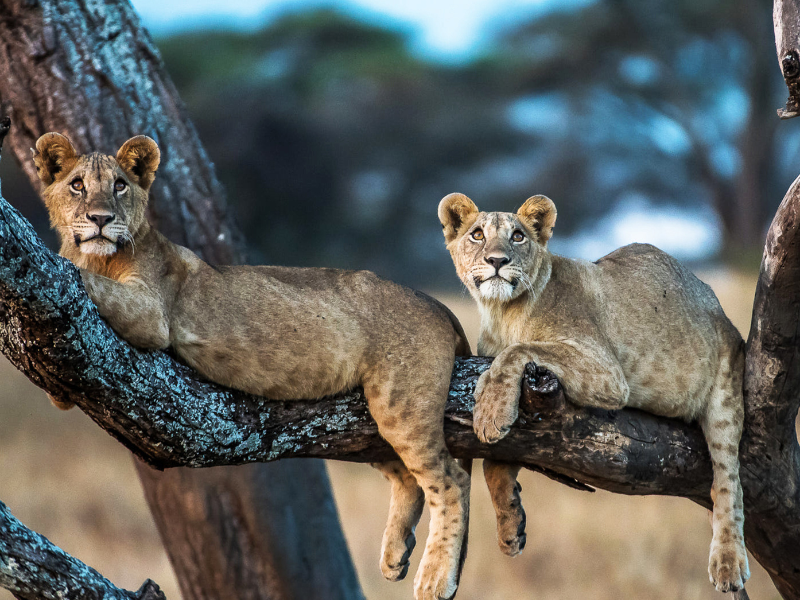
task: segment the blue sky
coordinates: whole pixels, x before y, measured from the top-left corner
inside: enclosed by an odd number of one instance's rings
[[[263,24],[285,12],[321,6],[331,6],[367,20],[410,29],[415,50],[422,55],[439,60],[457,60],[467,58],[482,46],[487,30],[518,18],[588,5],[596,0],[315,0],[240,0],[224,3],[214,0],[132,0],[133,5],[141,16],[145,25],[156,35],[192,28],[221,26],[249,28]]]

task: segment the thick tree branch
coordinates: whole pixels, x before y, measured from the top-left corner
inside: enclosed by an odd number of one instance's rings
[[[752,324],[748,342],[745,378],[745,427],[740,454],[747,479],[743,479],[745,505],[748,510],[745,526],[749,548],[769,572],[784,598],[800,598],[800,449],[797,439],[795,422],[800,404],[800,269],[800,178],[797,178],[786,194],[768,232],[755,299]]]
[[[152,580],[147,580],[136,593],[118,588],[93,569],[87,566],[55,546],[44,537],[28,529],[11,514],[6,505],[0,502],[0,585],[22,600],[96,600],[100,598],[107,600],[165,600],[165,596]]]

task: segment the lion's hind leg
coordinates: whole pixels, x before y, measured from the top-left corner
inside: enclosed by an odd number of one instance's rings
[[[450,454],[445,445],[443,429],[443,417],[452,363],[452,359],[448,362],[442,360],[440,365],[427,364],[424,372],[403,369],[403,373],[381,373],[363,384],[371,411],[381,434],[393,448],[424,493],[431,515],[430,529],[423,556],[414,583],[416,600],[442,600],[453,597],[457,588],[464,555],[469,506],[470,477]],[[396,519],[396,523],[408,522],[408,518],[390,516],[389,521]]]
[[[483,463],[484,477],[491,495],[492,503],[496,512],[498,545],[503,553],[509,556],[516,556],[524,549],[526,541],[525,527],[526,523],[526,515],[521,503],[520,495],[521,487],[517,481],[517,476],[520,470],[520,466],[485,459]]]
[[[742,395],[743,353],[739,352],[731,361],[724,359],[704,414],[700,420],[711,455],[713,470],[713,483],[711,495],[713,503],[712,522],[712,538],[709,561],[709,578],[719,592],[730,592],[740,590],[750,575],[744,540],[743,524],[744,520],[742,487],[740,482],[738,452],[743,424],[743,399]]]
[[[408,471],[402,461],[393,461],[385,463],[375,463],[371,465],[381,472],[392,485],[389,515],[382,542],[380,567],[385,578],[391,581],[401,581],[407,574],[410,556],[416,544],[415,529],[419,521],[424,505],[424,494],[416,480]]]

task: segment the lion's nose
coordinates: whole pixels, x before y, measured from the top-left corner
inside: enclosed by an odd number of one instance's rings
[[[86,216],[87,219],[97,224],[100,229],[115,219],[115,215],[113,213],[99,212],[93,213],[87,213]]]
[[[503,256],[497,257],[485,257],[485,261],[494,267],[498,272],[501,267],[510,262],[510,258]]]

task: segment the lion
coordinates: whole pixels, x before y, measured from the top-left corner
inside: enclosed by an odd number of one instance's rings
[[[463,542],[469,510],[470,478],[445,448],[443,416],[455,356],[471,354],[460,324],[446,307],[426,295],[379,278],[371,272],[271,266],[210,266],[188,249],[172,243],[147,222],[148,194],[161,159],[157,142],[145,136],[131,137],[114,156],[97,153],[78,155],[68,137],[49,132],[37,140],[34,159],[52,226],[60,236],[60,254],[78,266],[88,295],[114,331],[137,348],[152,350],[171,348],[180,359],[214,382],[273,400],[316,399],[361,385],[380,433],[401,459],[377,466],[392,484],[391,508],[382,543],[380,568],[387,579],[400,580],[407,572],[417,523],[426,499],[431,511],[430,532],[414,585],[416,600],[438,600],[455,595],[466,546]]]
[[[547,247],[557,216],[555,204],[545,196],[530,197],[516,213],[482,212],[463,194],[449,194],[439,203],[438,214],[458,275],[477,303],[481,319],[478,354],[496,357],[490,368],[481,375],[475,390],[474,430],[482,442],[493,443],[503,438],[517,418],[521,381],[526,363],[532,362],[550,369],[559,379],[567,399],[578,405],[613,410],[631,406],[663,416],[699,422],[708,444],[713,466],[712,500],[713,504],[709,578],[719,592],[740,590],[750,575],[743,534],[743,504],[738,455],[743,423],[744,340],[728,319],[711,289],[667,254],[650,245],[633,243],[594,262],[565,258],[551,253]],[[498,518],[498,539],[502,550],[511,556],[523,549],[525,517],[516,480],[519,468],[486,460],[484,470]]]

